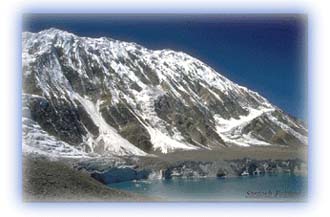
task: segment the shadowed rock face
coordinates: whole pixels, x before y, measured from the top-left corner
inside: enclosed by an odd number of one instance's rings
[[[121,103],[114,106],[104,106],[101,110],[102,115],[106,121],[106,122],[117,129],[121,135],[133,144],[144,151],[149,152],[152,150],[152,145],[150,141],[150,136],[146,129],[143,126],[130,110],[126,104]]]
[[[164,152],[173,151],[177,149],[211,149],[240,144],[234,141],[243,138],[251,139],[270,145],[297,145],[306,144],[307,130],[301,123],[273,106],[259,94],[233,83],[200,61],[184,53],[167,50],[153,51],[136,44],[123,42],[107,38],[96,39],[79,37],[66,32],[54,29],[50,29],[37,33],[23,33],[23,98],[25,118],[33,120],[50,135],[73,146],[102,154],[115,144],[111,144],[117,137],[102,139],[110,133],[121,136],[126,144],[130,144],[147,153],[157,150]],[[238,125],[223,131],[223,121],[243,121]],[[116,149],[116,153],[135,153],[131,147],[124,145]],[[259,114],[247,123],[242,120],[256,110]],[[33,146],[34,141],[27,141],[27,144]],[[215,116],[220,117],[220,122],[215,120]]]
[[[157,115],[172,126],[175,126],[189,142],[197,146],[204,146],[209,147],[216,146],[221,147],[225,144],[221,138],[216,132],[214,125],[214,120],[210,112],[202,107],[200,108],[196,106],[185,106],[181,101],[173,99],[173,98],[167,95],[163,95],[156,100],[154,105]]]
[[[272,144],[277,145],[275,144],[282,145],[300,145],[301,141],[291,133],[281,128],[280,126],[272,124],[272,121],[268,115],[263,115],[253,120],[247,125],[244,127],[242,132],[245,134],[249,133],[265,141],[269,141]],[[307,135],[307,130],[301,125],[297,125],[294,119],[290,117],[283,119],[284,114],[280,111],[275,111],[271,113],[271,115],[287,125],[296,132],[300,132],[303,135]]]
[[[84,113],[80,111],[70,103],[66,101],[64,102],[60,100],[55,99],[51,101],[41,97],[34,97],[29,100],[29,106],[31,113],[31,118],[37,122],[42,128],[47,130],[50,134],[58,137],[62,140],[68,142],[69,144],[76,145],[80,144],[82,141],[82,136],[87,134],[83,124],[84,122],[83,120],[89,121],[89,117],[84,117]],[[90,126],[87,122],[85,126]],[[91,122],[91,128],[93,125]],[[94,128],[95,131],[98,130]],[[85,118],[82,120],[81,118]]]

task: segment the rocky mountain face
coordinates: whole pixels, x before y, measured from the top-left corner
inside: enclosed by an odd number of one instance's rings
[[[307,145],[307,129],[302,123],[271,104],[257,93],[234,83],[199,60],[184,53],[170,50],[150,50],[134,43],[129,43],[103,37],[99,38],[79,37],[73,34],[56,29],[49,29],[36,33],[24,32],[22,36],[23,98],[23,150],[46,154],[73,157],[114,154],[119,155],[145,155],[149,153],[161,152],[165,153],[181,150],[216,149],[233,146],[288,146]]]

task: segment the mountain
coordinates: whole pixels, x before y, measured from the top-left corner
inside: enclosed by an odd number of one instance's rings
[[[159,152],[166,153],[181,150],[213,150],[241,146],[281,146],[290,147],[307,145],[307,129],[303,123],[271,104],[262,96],[229,80],[201,61],[184,53],[166,49],[162,50],[151,50],[134,43],[120,41],[105,37],[99,38],[80,37],[67,32],[52,28],[37,33],[23,32],[22,37],[23,97],[23,149],[27,152],[36,152],[52,156],[57,155],[71,157],[114,155],[145,155]]]

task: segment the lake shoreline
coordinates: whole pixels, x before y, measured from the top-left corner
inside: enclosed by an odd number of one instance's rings
[[[136,180],[137,184],[140,180],[151,181],[164,181],[180,179],[187,179],[185,180],[216,178],[220,181],[226,182],[235,177],[256,177],[264,175],[283,174],[308,175],[306,149],[293,150],[280,148],[276,149],[272,148],[255,148],[249,149],[239,148],[241,149],[234,148],[215,151],[194,151],[178,152],[167,154],[152,155],[140,157],[138,156],[114,156],[99,158],[81,158],[77,159],[69,158],[58,158],[50,159],[44,156],[36,155],[30,153],[23,156],[23,195],[24,201],[125,201],[129,202],[158,201],[164,201],[163,198],[148,196],[119,189],[109,188],[108,185],[114,183],[121,183]]]

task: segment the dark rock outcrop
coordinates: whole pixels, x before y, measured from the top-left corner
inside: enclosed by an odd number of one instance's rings
[[[218,178],[222,178],[226,177],[228,173],[225,169],[219,168],[216,175]]]

